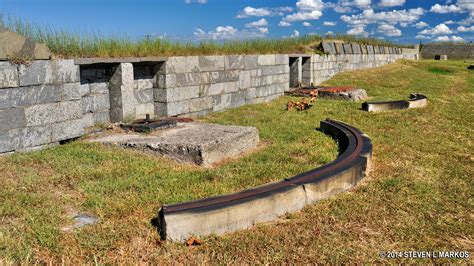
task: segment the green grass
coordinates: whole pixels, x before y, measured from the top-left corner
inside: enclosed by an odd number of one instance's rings
[[[472,211],[474,206],[472,137],[474,133],[474,75],[466,69],[467,64],[459,61],[401,61],[381,68],[338,74],[326,85],[353,85],[364,88],[374,100],[406,98],[411,92],[421,92],[430,99],[427,108],[375,113],[360,111],[360,103],[319,100],[307,112],[284,111],[286,101],[293,98],[285,97],[268,104],[252,105],[209,115],[202,120],[215,123],[257,126],[260,131],[262,145],[257,151],[210,169],[179,165],[166,160],[125,150],[84,143],[80,141],[36,152],[0,157],[0,261],[31,263],[35,262],[98,263],[188,263],[205,262],[214,264],[239,263],[271,263],[294,262],[304,263],[325,262],[406,262],[410,260],[381,260],[378,255],[379,251],[427,250],[470,251],[472,264],[474,228]],[[237,191],[290,176],[329,162],[337,156],[337,146],[331,138],[314,129],[326,117],[342,120],[359,128],[371,137],[374,147],[372,173],[354,189],[305,208],[302,212],[287,215],[278,221],[218,237],[206,237],[202,246],[188,248],[181,243],[161,243],[157,232],[149,223],[161,204],[177,202]],[[100,216],[100,223],[71,233],[62,232],[60,228],[72,224],[68,214],[75,210]],[[429,70],[433,68],[449,68],[452,72],[440,74]],[[430,263],[429,259],[412,261]]]
[[[0,14],[0,24],[12,31],[31,38],[37,42],[46,44],[53,54],[59,57],[69,58],[74,57],[132,57],[155,56],[198,55],[247,54],[295,53],[322,53],[317,46],[322,39],[334,39],[365,44],[382,45],[402,47],[407,47],[379,39],[358,37],[347,35],[332,35],[328,36],[308,35],[296,38],[278,39],[254,39],[219,42],[215,41],[189,42],[183,42],[157,38],[149,39],[145,38],[136,40],[126,36],[104,36],[99,33],[93,33],[69,32],[64,30],[45,27],[31,23],[26,20]]]

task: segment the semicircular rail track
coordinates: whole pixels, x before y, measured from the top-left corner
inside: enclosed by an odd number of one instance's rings
[[[390,110],[417,108],[425,107],[427,105],[428,101],[426,96],[422,94],[416,93],[411,93],[409,100],[386,101],[376,102],[364,102],[362,105],[362,110],[373,112],[378,112]]]
[[[184,240],[192,236],[203,236],[213,234],[221,234],[247,228],[259,223],[274,220],[284,214],[299,211],[306,205],[331,196],[346,190],[356,185],[366,174],[370,166],[372,150],[371,140],[357,128],[336,120],[327,119],[320,122],[320,130],[331,136],[339,143],[339,156],[333,161],[325,165],[289,178],[232,194],[213,197],[187,202],[162,206],[158,212],[158,229],[162,239],[177,241]]]

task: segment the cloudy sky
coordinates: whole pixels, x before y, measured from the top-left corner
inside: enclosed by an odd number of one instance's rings
[[[354,35],[375,37],[402,43],[445,41],[474,41],[474,0],[0,0],[0,12],[26,19],[37,24],[74,31],[97,32],[104,34],[123,34],[138,38],[149,35],[185,40],[203,40],[208,39],[223,40],[247,38],[274,38],[298,36],[309,34],[345,33]]]

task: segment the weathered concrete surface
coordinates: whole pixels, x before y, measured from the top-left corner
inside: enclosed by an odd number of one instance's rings
[[[330,92],[322,91],[318,91],[318,97],[325,99],[333,99],[337,100],[356,101],[365,100],[369,97],[364,89],[354,89],[352,90],[342,91]]]
[[[409,100],[388,101],[380,102],[366,102],[362,104],[362,109],[366,111],[373,112],[380,112],[384,111],[393,110],[413,108],[420,108],[425,107],[428,103],[427,97],[422,94],[416,93],[412,93]]]
[[[472,43],[447,44],[440,43],[433,43],[429,44],[424,44],[421,49],[420,54],[423,59],[435,59],[435,55],[447,55],[448,58],[457,60],[462,59],[474,59],[474,44]]]
[[[16,33],[10,31],[4,27],[0,25],[0,60],[7,60],[13,58],[25,58],[31,60],[48,59],[51,57],[51,53],[47,47],[43,44],[36,43],[30,39],[24,37]]]
[[[255,127],[227,126],[213,124],[195,123],[186,123],[186,124],[170,129],[156,131],[148,135],[132,134],[121,134],[105,136],[89,140],[92,142],[100,142],[106,144],[120,146],[120,147],[137,149],[150,152],[158,155],[167,157],[180,162],[191,163],[204,166],[208,166],[227,158],[238,155],[256,147],[259,141],[259,136],[258,131]]]

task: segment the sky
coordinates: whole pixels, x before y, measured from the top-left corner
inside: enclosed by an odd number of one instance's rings
[[[213,40],[229,40],[249,38],[288,38],[310,34],[319,34],[342,33],[383,39],[400,43],[424,43],[442,41],[474,41],[474,0],[0,0],[0,13],[20,18],[39,25],[76,32],[97,32],[104,35],[121,35],[137,38],[148,36],[188,41]]]

